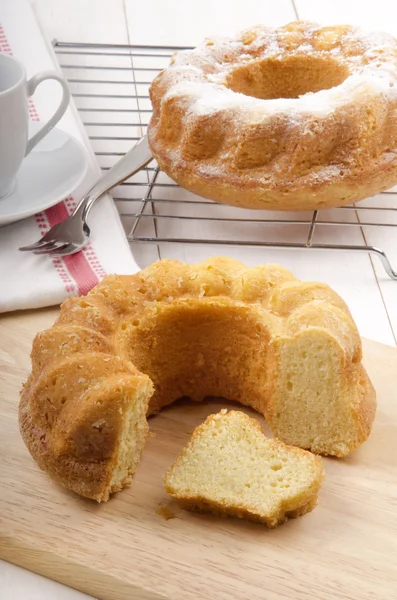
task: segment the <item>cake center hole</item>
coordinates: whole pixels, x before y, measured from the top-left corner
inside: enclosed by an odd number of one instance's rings
[[[292,56],[287,58],[259,60],[236,68],[230,73],[226,84],[229,89],[250,96],[261,99],[296,98],[309,92],[316,92],[340,85],[349,76],[349,70],[345,65],[341,65],[338,61],[330,58]]]

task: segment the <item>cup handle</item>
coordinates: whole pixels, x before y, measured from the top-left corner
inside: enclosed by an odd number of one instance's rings
[[[64,114],[68,106],[70,98],[70,92],[66,81],[54,72],[50,71],[44,71],[33,76],[27,83],[27,93],[29,97],[33,95],[38,85],[45,80],[53,79],[59,82],[62,87],[63,92],[61,101],[59,106],[52,117],[48,121],[33,137],[28,140],[25,155],[26,157],[38,142],[47,135]]]

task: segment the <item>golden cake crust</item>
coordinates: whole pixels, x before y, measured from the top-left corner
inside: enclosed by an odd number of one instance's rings
[[[111,493],[118,491],[130,483],[135,470],[127,473],[122,485],[112,485],[112,478],[117,459],[124,414],[127,407],[143,388],[148,390],[147,400],[141,399],[143,419],[143,437],[147,439],[149,432],[145,417],[152,386],[148,377],[137,372],[133,365],[109,354],[84,352],[83,342],[78,351],[69,358],[63,358],[68,338],[63,327],[63,343],[58,347],[59,357],[52,356],[37,377],[32,373],[22,390],[19,411],[19,423],[22,436],[31,454],[41,468],[49,474],[53,479],[82,496],[105,502]],[[40,333],[33,346],[32,359],[33,366],[40,361]],[[50,329],[44,344],[48,345],[48,338],[58,338],[57,327]],[[136,458],[134,466],[139,462],[140,452]],[[72,346],[76,343],[72,337]]]
[[[195,429],[187,445],[165,474],[164,485],[166,490],[184,509],[202,512],[208,512],[218,515],[226,515],[262,523],[274,528],[290,518],[295,518],[313,510],[317,503],[318,493],[324,478],[323,461],[318,457],[302,449],[288,446],[276,439],[269,440],[265,437],[258,421],[239,411],[229,411],[223,409],[219,413],[211,415],[199,426]],[[293,469],[297,469],[296,478],[303,478],[303,482],[292,494],[290,488],[295,478],[286,479],[283,469],[291,458],[294,462]],[[242,438],[244,442],[251,441],[251,447],[247,450],[238,440],[236,445],[228,448],[226,443],[236,441],[236,437]],[[220,459],[225,461],[222,466],[226,469],[226,481],[217,475]],[[271,477],[258,478],[258,472],[263,475],[271,462],[277,470],[270,469]],[[236,466],[236,452],[243,461],[243,469]],[[208,474],[209,469],[214,472],[216,484],[209,481]],[[266,507],[260,505],[263,497],[270,501]],[[251,495],[251,489],[258,483],[257,494]],[[278,498],[275,490],[279,484],[288,486],[278,490]],[[220,440],[217,436],[222,436],[222,427],[227,435]],[[249,468],[256,460],[255,469]],[[201,466],[203,473],[196,473]],[[240,491],[236,495],[234,485]],[[219,444],[225,446],[219,450]]]
[[[346,205],[375,194],[397,183],[397,40],[388,34],[368,33],[351,26],[322,27],[314,23],[298,21],[277,29],[260,26],[242,32],[234,38],[210,38],[194,50],[178,52],[173,56],[170,66],[157,76],[150,88],[153,114],[148,130],[149,143],[154,156],[163,170],[180,185],[197,194],[222,203],[257,209],[304,210]]]
[[[200,400],[208,396],[226,397],[252,407],[267,417],[275,435],[287,443],[320,453],[342,456],[357,448],[369,435],[375,411],[375,394],[361,363],[361,339],[347,307],[341,298],[325,284],[298,281],[288,270],[276,265],[247,268],[238,261],[219,257],[191,265],[169,260],[159,261],[133,276],[108,276],[86,296],[66,299],[54,327],[36,335],[32,350],[32,372],[21,393],[20,428],[27,447],[41,468],[65,486],[86,497],[104,500],[114,491],[128,484],[137,466],[144,441],[148,434],[146,416],[182,396]],[[129,449],[131,461],[124,478],[114,476],[121,454],[121,446],[134,435],[140,440]]]

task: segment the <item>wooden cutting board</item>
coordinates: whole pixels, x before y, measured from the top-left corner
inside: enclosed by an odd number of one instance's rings
[[[371,438],[359,450],[345,460],[325,459],[326,476],[317,508],[311,513],[273,530],[247,522],[185,512],[177,507],[162,489],[163,474],[186,442],[193,429],[209,414],[232,404],[222,401],[174,405],[149,421],[155,435],[150,439],[132,486],[101,505],[82,499],[52,483],[31,459],[18,433],[17,415],[18,391],[29,370],[29,353],[33,335],[53,322],[56,310],[45,310],[1,317],[0,329],[0,557],[103,599],[176,600],[348,600],[395,600],[397,596],[397,391],[397,350],[374,342],[364,341],[365,362],[378,393],[378,410]]]

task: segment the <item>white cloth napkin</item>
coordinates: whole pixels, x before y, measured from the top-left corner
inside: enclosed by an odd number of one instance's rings
[[[107,196],[98,201],[90,216],[91,240],[89,245],[79,253],[71,256],[54,258],[18,252],[18,246],[34,242],[55,223],[65,219],[81,196],[100,175],[100,171],[73,102],[57,126],[71,134],[86,146],[89,156],[89,166],[86,178],[72,197],[39,214],[16,223],[0,228],[0,312],[48,306],[58,304],[69,296],[86,294],[106,273],[133,273],[139,270],[133,258],[113,200]],[[20,59],[25,66],[28,78],[39,71],[58,69],[51,46],[44,38],[28,0],[13,0],[0,3],[0,51],[10,53]],[[59,91],[56,82],[49,82],[37,89],[30,106],[31,120],[48,120],[58,103]]]

